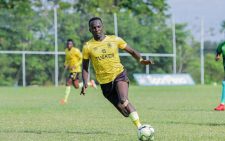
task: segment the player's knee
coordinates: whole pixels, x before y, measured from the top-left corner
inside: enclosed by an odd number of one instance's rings
[[[71,86],[72,82],[71,80],[67,80],[66,85],[67,86]]]
[[[122,101],[121,99],[118,105],[119,108],[121,112],[124,117],[129,117],[129,112],[126,107],[128,106],[129,102],[127,99],[123,99]]]
[[[130,102],[126,99],[122,99],[121,101],[120,99],[120,106],[123,108],[127,107],[129,103]]]
[[[74,86],[77,90],[79,87],[79,82],[80,81],[76,80],[72,83],[74,83]]]

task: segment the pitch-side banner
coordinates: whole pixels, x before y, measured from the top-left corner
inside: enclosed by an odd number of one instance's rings
[[[139,85],[150,86],[158,86],[175,85],[193,85],[195,84],[192,78],[189,74],[133,74],[135,79]]]

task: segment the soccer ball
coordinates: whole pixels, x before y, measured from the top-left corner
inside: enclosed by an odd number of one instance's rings
[[[149,125],[145,124],[143,125],[139,128],[138,129],[138,137],[139,141],[153,141],[154,139],[154,128]]]

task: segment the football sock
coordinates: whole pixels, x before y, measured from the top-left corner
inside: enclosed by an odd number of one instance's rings
[[[138,129],[141,125],[138,114],[135,110],[134,112],[130,113],[129,116],[134,124],[135,124],[135,125]]]
[[[225,81],[222,81],[222,91],[221,100],[221,104],[224,104],[225,102]]]
[[[71,88],[70,86],[66,86],[65,95],[64,101],[67,102],[70,92]]]

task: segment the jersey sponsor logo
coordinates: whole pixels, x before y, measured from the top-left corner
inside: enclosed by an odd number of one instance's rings
[[[114,53],[110,53],[112,54],[103,54],[94,58],[97,58],[95,59],[99,61],[100,60],[112,58],[114,57]]]

